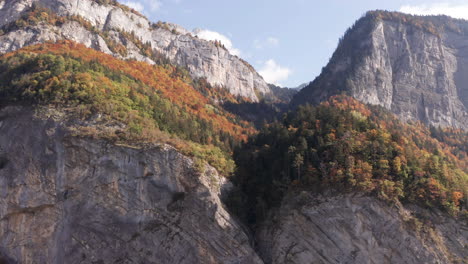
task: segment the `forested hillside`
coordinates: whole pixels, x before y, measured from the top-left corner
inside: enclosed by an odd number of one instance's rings
[[[287,113],[283,120],[266,126],[246,144],[234,154],[238,166],[236,178],[240,191],[232,197],[231,204],[239,214],[251,224],[259,224],[266,216],[270,208],[278,206],[287,192],[305,190],[367,193],[388,201],[401,201],[415,203],[425,207],[435,207],[445,210],[454,215],[466,214],[466,198],[468,187],[468,161],[466,147],[468,136],[466,132],[458,130],[429,129],[420,123],[407,124],[400,121],[392,114],[380,107],[367,106],[350,97],[336,96],[315,107],[308,105],[301,106],[297,111]],[[238,210],[247,206],[248,210]]]
[[[85,120],[94,118],[98,114],[103,114],[108,122],[117,122],[124,125],[121,129],[107,133],[94,131],[90,128],[82,127],[78,130],[99,137],[103,137],[113,140],[128,140],[140,143],[144,142],[165,141],[186,150],[188,154],[202,157],[225,173],[232,171],[233,164],[229,155],[234,146],[254,131],[251,125],[226,112],[200,93],[200,83],[192,80],[175,66],[164,64],[152,66],[141,62],[119,60],[111,56],[72,42],[66,41],[33,46],[0,57],[0,97],[3,104],[13,103],[46,105],[66,109],[80,119]],[[196,84],[199,90],[195,89]]]

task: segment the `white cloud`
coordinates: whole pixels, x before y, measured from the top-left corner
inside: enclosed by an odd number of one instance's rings
[[[121,2],[124,4],[140,12],[147,11],[153,11],[151,12],[159,11],[162,5],[162,2],[159,0],[138,0],[134,1],[127,1]]]
[[[447,3],[439,3],[419,5],[405,5],[400,7],[399,11],[405,13],[416,15],[447,15],[456,18],[464,19],[468,19],[468,4],[461,4]]]
[[[271,83],[276,85],[280,85],[280,81],[286,81],[292,72],[289,68],[280,66],[273,59],[269,59],[271,60],[265,61],[259,72],[259,74],[264,78],[266,82]]]
[[[260,50],[269,47],[277,47],[279,44],[279,39],[274,37],[267,37],[267,38],[262,40],[256,39],[254,41],[254,46],[255,48]]]
[[[131,8],[135,9],[137,11],[142,12],[144,8],[143,4],[142,4],[138,2],[130,1],[125,1],[127,2],[123,2],[123,4],[129,6]]]
[[[192,32],[201,39],[212,41],[218,40],[219,41],[228,49],[231,54],[235,55],[240,56],[241,52],[238,48],[234,48],[232,41],[227,37],[217,32],[204,29],[197,29]]]
[[[273,46],[278,46],[279,44],[279,39],[278,39],[274,37],[268,37],[266,41],[267,41],[267,43]]]
[[[144,1],[147,2],[152,11],[156,11],[160,9],[162,5],[162,3],[158,0],[148,0]]]

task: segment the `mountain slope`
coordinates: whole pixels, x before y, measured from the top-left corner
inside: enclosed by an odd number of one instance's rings
[[[239,186],[244,192],[247,200],[244,208],[246,220],[252,224],[261,222],[265,217],[265,210],[280,204],[285,194],[295,186],[309,190],[336,190],[340,192],[356,191],[375,195],[385,200],[400,200],[424,206],[443,209],[454,214],[467,211],[463,204],[468,196],[468,158],[465,145],[468,139],[468,133],[453,130],[460,142],[442,142],[433,137],[431,131],[419,123],[410,125],[400,121],[392,114],[378,107],[369,107],[350,97],[342,96],[335,96],[316,107],[308,105],[299,107],[297,111],[291,112],[284,116],[282,121],[270,124],[255,135],[235,153],[237,168],[236,180]]]
[[[354,97],[363,102],[382,106],[396,114],[403,120],[419,120],[429,125],[446,127],[450,126],[468,129],[468,82],[466,78],[468,70],[467,49],[468,37],[468,22],[447,17],[421,17],[389,12],[376,11],[369,12],[350,29],[340,41],[339,45],[332,58],[319,77],[295,96],[292,103],[296,106],[305,102],[316,103],[326,100],[330,95],[345,93]]]
[[[105,137],[113,141],[122,139],[140,142],[163,141],[168,142],[189,154],[208,161],[227,175],[232,169],[233,165],[228,154],[235,145],[254,131],[249,124],[226,112],[221,108],[210,103],[208,99],[188,84],[184,76],[179,76],[176,68],[167,66],[154,66],[140,62],[119,60],[111,56],[72,42],[66,41],[58,43],[30,46],[0,57],[0,104],[5,105],[11,104],[48,105],[60,108],[65,108],[74,113],[77,119],[88,119],[103,115],[95,120],[113,128],[107,134],[103,131],[93,133],[100,137]]]
[[[235,152],[237,171],[234,181],[238,189],[229,197],[232,210],[248,223],[256,235],[260,254],[266,263],[461,263],[468,257],[466,250],[467,237],[468,157],[466,151],[467,133],[459,130],[449,130],[455,140],[442,142],[433,137],[434,133],[420,123],[406,124],[381,107],[367,106],[350,97],[335,96],[315,107],[305,105],[285,115],[282,121],[268,125]],[[445,138],[443,130],[438,138]]]
[[[103,1],[81,0],[77,1],[63,0],[20,0],[6,1],[2,0],[0,4],[0,26],[3,32],[0,37],[0,54],[13,51],[25,46],[49,41],[70,40],[80,43],[97,50],[122,58],[129,58],[152,63],[158,60],[161,56],[167,58],[173,63],[187,68],[193,78],[206,78],[209,83],[214,86],[221,86],[234,95],[244,97],[254,101],[258,101],[258,96],[271,94],[268,86],[261,76],[246,62],[236,56],[232,55],[221,45],[194,37],[186,30],[176,25],[165,23],[152,23],[136,12],[114,1]],[[59,16],[61,21],[51,23],[50,16]],[[31,12],[35,13],[32,17]]]

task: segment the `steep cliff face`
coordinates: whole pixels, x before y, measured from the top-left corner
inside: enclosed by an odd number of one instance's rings
[[[103,141],[71,136],[68,131],[65,117],[61,112],[48,111],[35,111],[22,107],[7,107],[0,110],[0,252],[1,262],[12,263],[262,263],[250,246],[248,236],[226,211],[219,198],[224,181],[213,168],[206,166],[203,173],[197,173],[191,160],[167,145],[155,145],[143,148],[116,145]]]
[[[345,34],[331,60],[319,77],[297,95],[293,101],[295,105],[310,102],[322,101],[335,94],[345,92],[364,102],[385,107],[405,120],[420,120],[427,124],[438,126],[450,126],[468,129],[468,60],[468,22],[447,17],[417,17],[398,13],[378,12],[370,12],[361,19]]]
[[[221,46],[192,36],[188,31],[176,25],[165,23],[159,25],[153,24],[144,17],[138,14],[114,5],[103,5],[91,0],[80,0],[76,1],[64,0],[15,0],[11,1],[0,1],[0,28],[15,21],[34,4],[50,9],[62,16],[74,15],[84,19],[95,28],[91,29],[75,21],[67,21],[63,24],[58,26],[45,23],[41,23],[7,32],[0,37],[0,53],[16,50],[24,46],[50,41],[65,39],[72,40],[101,51],[123,58],[129,58],[154,63],[154,61],[141,50],[141,44],[150,45],[152,49],[167,57],[173,63],[186,67],[194,78],[206,78],[210,84],[227,88],[230,93],[248,98],[254,101],[258,101],[258,95],[266,95],[271,94],[269,87],[263,79],[250,65]],[[125,48],[125,53],[118,52],[110,47],[110,42],[113,46],[122,44]],[[133,40],[125,37],[123,33],[132,33]]]
[[[411,211],[400,205],[392,207],[385,203],[374,198],[356,195],[330,196],[318,196],[303,192],[298,196],[285,199],[280,209],[273,213],[270,218],[262,227],[257,238],[261,254],[266,263],[462,263],[468,256],[466,249],[468,234],[466,223],[461,222],[414,207]],[[417,219],[414,215],[424,215],[424,220]]]

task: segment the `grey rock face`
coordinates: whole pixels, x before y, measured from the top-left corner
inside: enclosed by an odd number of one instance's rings
[[[299,93],[293,101],[297,105],[302,103],[323,101],[332,95],[345,92],[363,102],[382,106],[398,115],[403,120],[419,120],[427,124],[444,127],[449,126],[468,129],[468,61],[467,57],[468,53],[468,22],[444,17],[420,17],[421,24],[436,27],[436,32],[431,32],[426,28],[406,22],[412,17],[400,14],[400,19],[377,19],[372,12],[359,21],[344,37],[330,62],[317,79]]]
[[[206,78],[210,84],[227,88],[232,94],[245,97],[258,102],[258,95],[267,95],[271,93],[267,84],[263,79],[251,66],[221,47],[217,47],[214,43],[193,37],[188,31],[176,25],[168,24],[166,28],[155,28],[146,18],[111,5],[101,5],[91,0],[14,0],[10,1],[0,1],[0,27],[19,18],[22,12],[26,11],[34,2],[50,9],[62,16],[71,15],[78,15],[86,19],[98,30],[108,32],[114,41],[127,47],[128,53],[125,58],[129,58],[152,63],[151,59],[141,54],[139,49],[132,42],[120,38],[118,31],[133,32],[142,43],[150,43],[153,49],[164,55],[173,63],[186,67],[194,78]],[[43,25],[11,32],[0,37],[0,53],[10,52],[25,46],[50,41],[54,41],[62,39],[68,39],[84,44],[89,47],[111,54],[112,53],[102,38],[96,34],[90,32],[75,22],[72,22],[58,28],[48,25]],[[112,54],[120,58],[120,54]]]
[[[33,117],[31,111],[20,108],[7,107],[0,112],[0,262],[13,263],[213,263],[262,263],[250,246],[247,235],[225,210],[219,197],[223,179],[209,165],[201,175],[195,172],[192,160],[182,155],[170,146],[162,145],[139,149],[125,146],[119,146],[97,140],[79,138],[67,135],[59,115],[46,119]]]
[[[287,197],[281,207],[262,227],[258,237],[260,252],[266,263],[382,263],[461,263],[468,258],[466,247],[468,240],[468,231],[466,223],[457,222],[452,219],[431,214],[427,216],[428,222],[423,224],[414,218],[413,213],[421,212],[429,213],[418,208],[412,211],[406,209],[402,206],[390,207],[385,203],[374,198],[348,195],[344,196],[314,196],[307,193],[303,193],[297,197]]]

